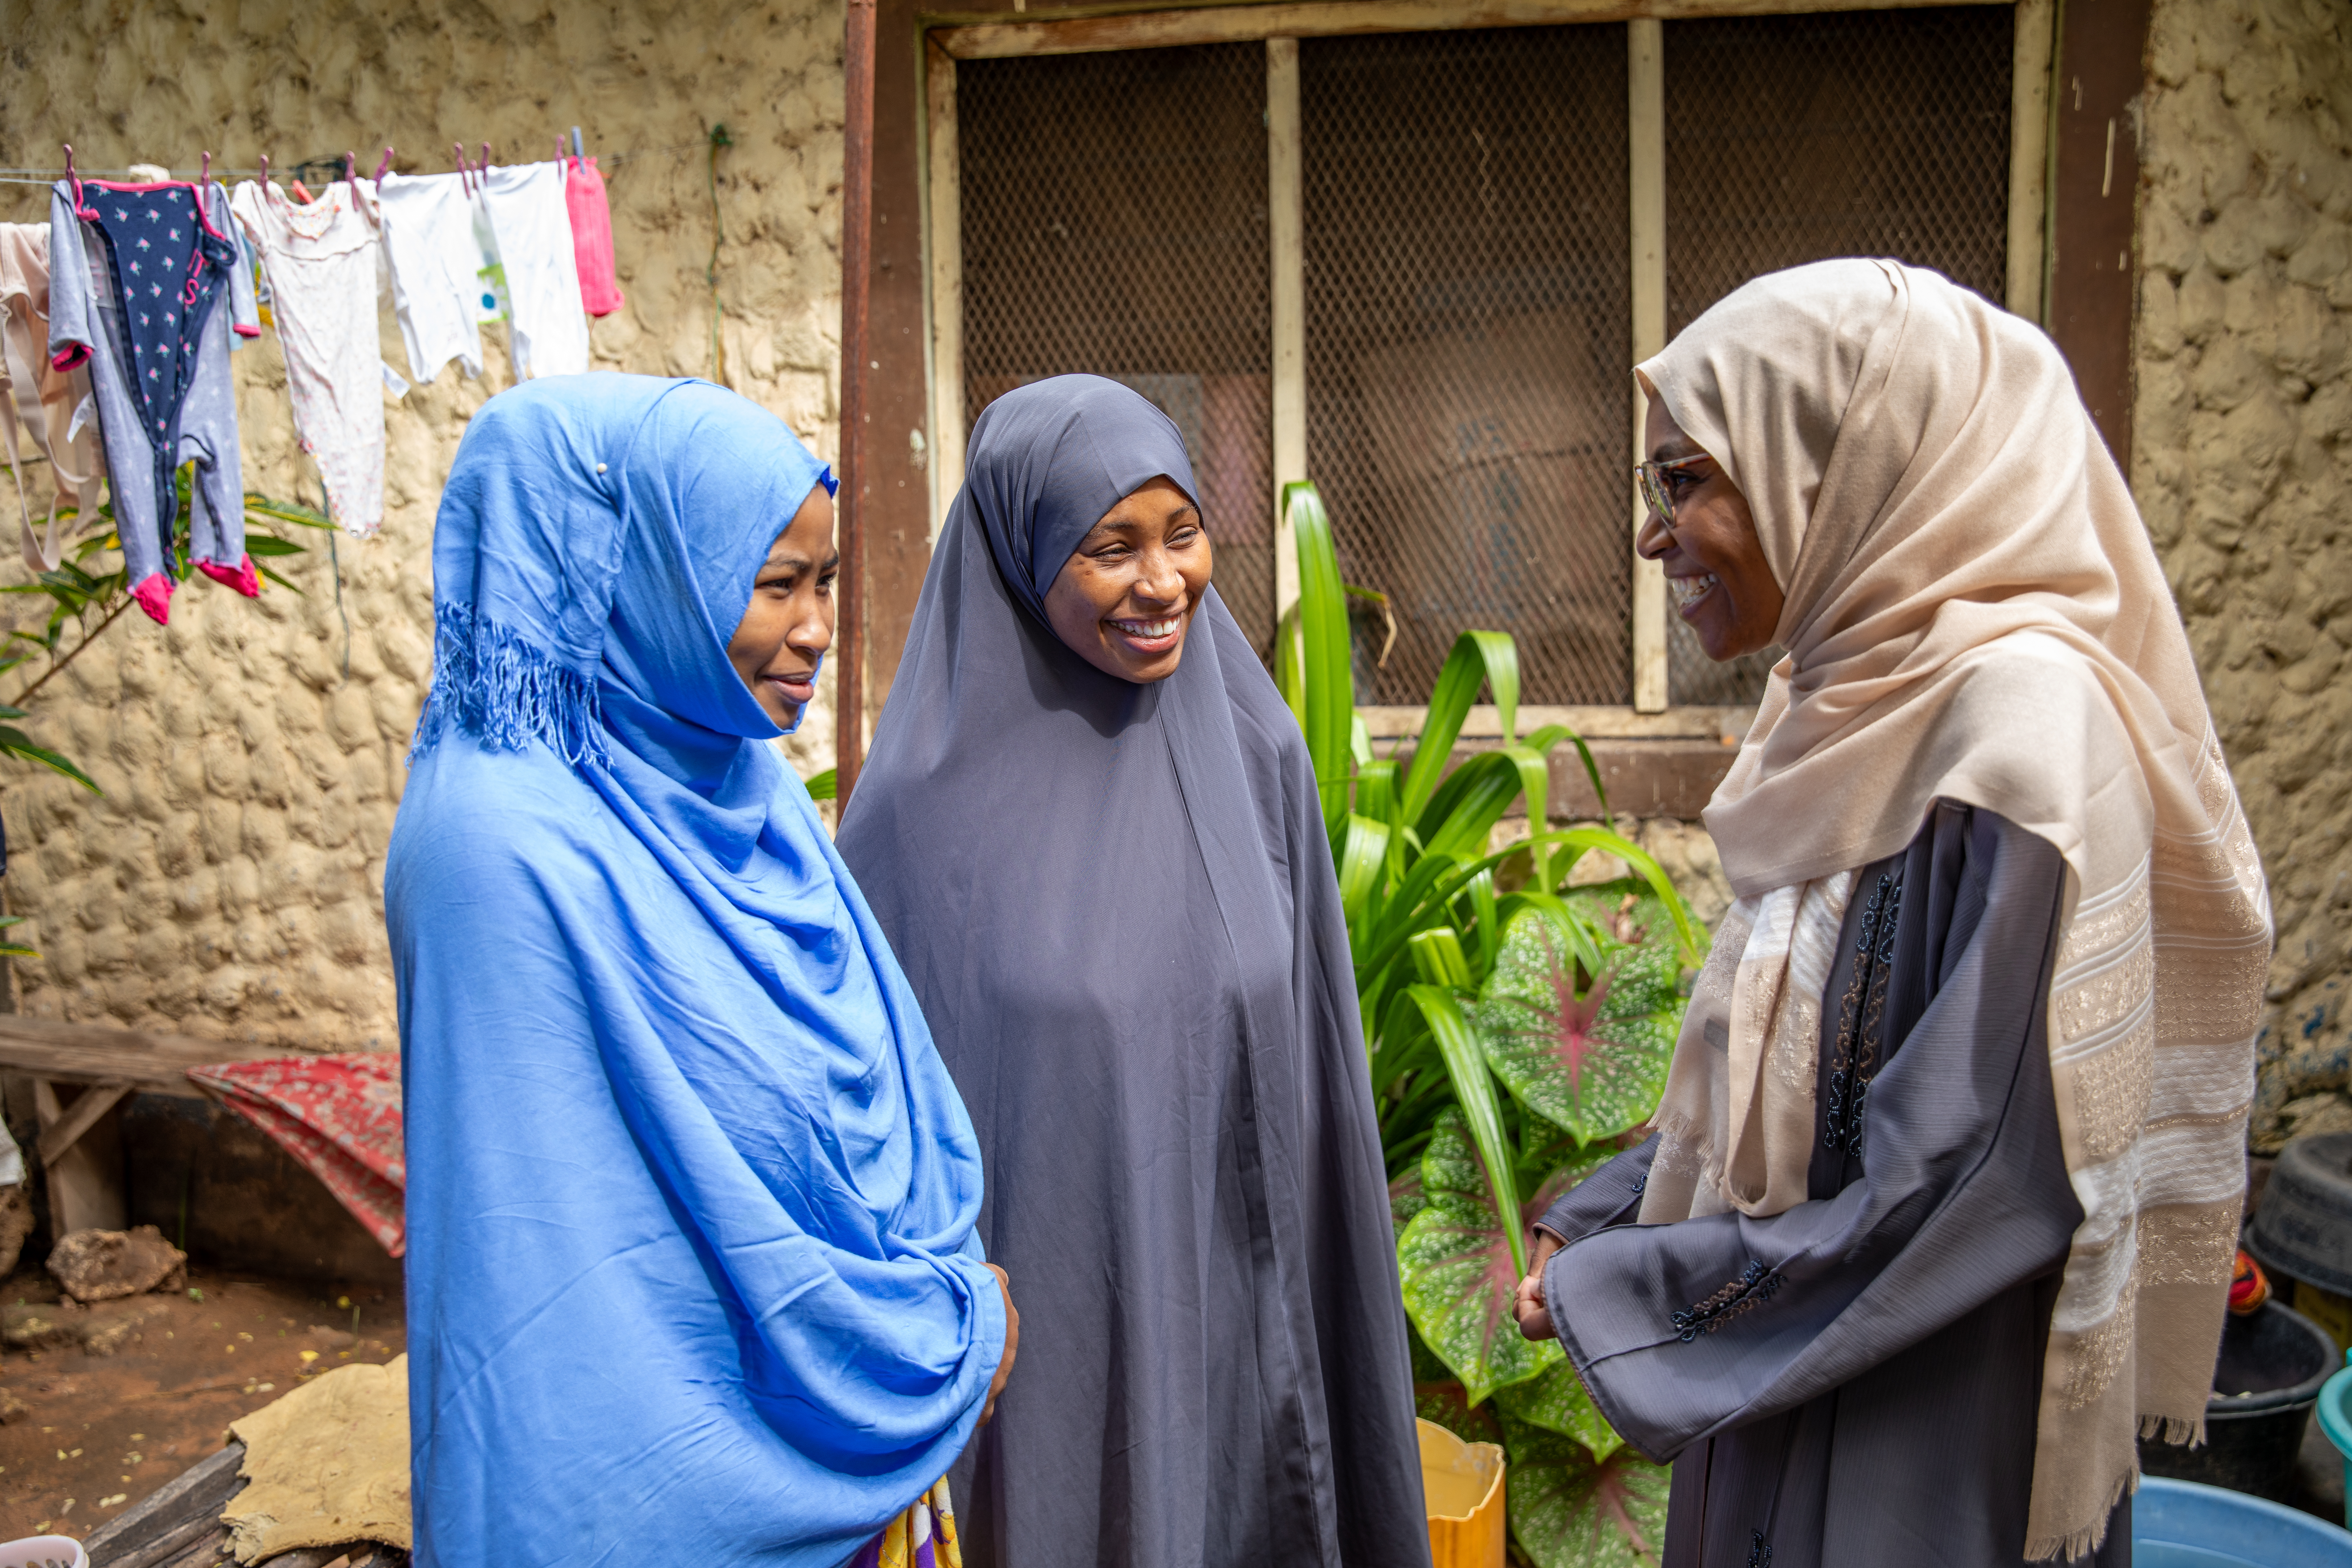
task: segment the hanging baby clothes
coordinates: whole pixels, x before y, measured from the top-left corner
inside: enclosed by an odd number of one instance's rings
[[[139,185],[85,180],[57,182],[52,195],[50,362],[58,369],[89,366],[119,535],[136,601],[159,624],[166,621],[175,567],[173,542],[177,510],[175,470],[184,462],[194,461],[189,559],[204,573],[249,596],[258,595],[259,580],[244,551],[243,485],[227,337],[257,334],[249,274],[239,265],[226,192],[214,182],[202,209],[194,182]]]
[[[566,160],[565,199],[572,229],[583,306],[589,315],[601,318],[620,310],[625,300],[617,283],[612,228],[605,184],[593,157]]]
[[[466,177],[456,174],[421,176],[388,173],[377,187],[384,244],[389,257],[394,302],[414,380],[429,384],[451,359],[457,359],[467,378],[480,376],[484,365],[474,297],[478,290],[482,252],[475,236],[476,202],[467,190]]]
[[[379,231],[374,198],[362,183],[353,180],[334,183],[313,203],[297,205],[275,184],[246,181],[235,191],[233,212],[263,255],[300,447],[318,465],[331,514],[350,533],[371,536],[382,522],[385,447],[383,394],[384,384],[377,316]]]
[[[510,313],[510,347],[517,378],[586,373],[589,365],[589,338],[561,163],[548,163],[490,168],[481,172],[484,201],[503,268]]]
[[[50,305],[49,227],[47,224],[0,224],[0,444],[16,475],[23,559],[34,572],[56,570],[61,558],[57,510],[68,498],[85,521],[100,503],[102,464],[88,374],[85,369],[56,370],[47,348]],[[45,525],[37,538],[24,490],[19,422],[34,450],[48,463],[54,488]]]

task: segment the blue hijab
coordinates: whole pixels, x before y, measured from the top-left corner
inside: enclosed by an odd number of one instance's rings
[[[902,974],[799,783],[767,742],[779,734],[724,656],[769,547],[826,471],[772,415],[709,384],[604,374],[535,381],[495,397],[470,421],[435,531],[436,669],[385,873],[406,1086],[409,1341],[415,1552],[420,1564],[754,1563],[832,1568],[944,1471],[971,1436],[1003,1348],[1003,1305],[973,1231],[982,1190],[973,1131]]]

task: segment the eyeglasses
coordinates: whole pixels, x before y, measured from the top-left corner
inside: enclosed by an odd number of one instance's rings
[[[1671,531],[1674,522],[1675,506],[1665,476],[1713,459],[1703,452],[1682,458],[1662,462],[1647,461],[1637,464],[1634,468],[1639,492],[1650,510]]]

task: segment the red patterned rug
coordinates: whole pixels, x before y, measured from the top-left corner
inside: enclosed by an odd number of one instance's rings
[[[272,1138],[312,1173],[395,1258],[404,1254],[404,1127],[399,1055],[391,1053],[341,1053],[242,1061],[187,1069],[189,1077]]]

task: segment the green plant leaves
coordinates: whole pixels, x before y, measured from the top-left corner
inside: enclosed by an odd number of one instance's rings
[[[1488,1063],[1517,1097],[1535,1111],[1587,1142],[1616,1135],[1647,1120],[1662,1096],[1682,1008],[1676,949],[1668,942],[1629,942],[1603,919],[1566,900],[1532,900],[1511,919],[1474,1019]]]
[[[15,756],[36,763],[79,784],[94,794],[103,794],[99,785],[77,765],[58,752],[37,744],[20,730],[9,725],[0,725],[0,755]]]
[[[1297,639],[1299,667],[1304,684],[1303,703],[1296,705],[1307,742],[1327,827],[1337,828],[1347,816],[1347,787],[1352,761],[1353,682],[1347,596],[1339,576],[1328,517],[1317,489],[1301,480],[1284,486],[1281,504],[1297,539],[1300,576]]]
[[[1506,1408],[1501,1415],[1509,1465],[1507,1510],[1514,1538],[1539,1568],[1654,1568],[1662,1561],[1670,1469],[1648,1463],[1627,1448],[1597,1462],[1579,1441],[1516,1420]]]
[[[1416,1164],[1391,1181],[1389,1186],[1392,1227],[1399,1238],[1412,1219],[1428,1206],[1420,1167]]]
[[[1605,1459],[1623,1447],[1622,1440],[1593,1404],[1572,1363],[1564,1355],[1559,1362],[1536,1378],[1497,1390],[1495,1404],[1516,1421],[1577,1439],[1595,1461]]]
[[[1452,1379],[1415,1383],[1416,1415],[1447,1429],[1467,1442],[1504,1443],[1504,1434],[1493,1403],[1471,1406],[1461,1384]]]
[[[1556,1342],[1523,1339],[1511,1310],[1512,1295],[1522,1271],[1513,1243],[1521,1226],[1507,1234],[1497,1216],[1486,1169],[1455,1108],[1441,1111],[1421,1165],[1425,1206],[1407,1225],[1398,1246],[1407,1313],[1429,1347],[1462,1381],[1469,1402],[1478,1405],[1497,1389],[1538,1375],[1563,1358]]]

